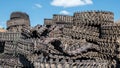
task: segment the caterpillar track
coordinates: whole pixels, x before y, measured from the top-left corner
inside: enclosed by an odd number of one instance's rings
[[[63,15],[59,15],[57,14],[53,15],[53,19],[44,19],[44,25],[36,25],[35,27],[31,27],[30,24],[29,16],[25,13],[19,12],[13,12],[10,17],[10,20],[7,21],[7,32],[0,32],[0,67],[5,68],[119,68],[120,66],[120,23],[114,23],[114,15],[112,12],[106,11],[86,11],[84,12],[76,12],[72,15],[74,16]],[[22,23],[19,22],[21,21]]]

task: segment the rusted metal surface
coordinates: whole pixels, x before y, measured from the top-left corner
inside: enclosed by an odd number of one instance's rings
[[[11,67],[24,68],[116,68],[120,66],[120,25],[116,23],[114,23],[114,16],[112,12],[102,11],[89,11],[85,12],[78,12],[74,13],[74,16],[58,15],[53,15],[53,19],[45,19],[45,21],[44,25],[38,25],[34,27],[30,27],[29,18],[30,17],[26,15],[28,14],[16,12],[11,14],[11,18],[8,22],[8,32],[2,33],[0,33],[0,40],[1,48],[5,48],[1,50],[0,61],[0,67],[8,68],[6,67],[13,68]],[[19,21],[23,21],[23,19],[28,21],[24,24],[25,21],[21,23]],[[20,62],[19,63],[11,62],[15,60],[16,58],[16,62]],[[10,58],[9,60],[12,60],[8,63],[7,59]],[[19,26],[21,27],[17,27],[18,29],[17,31],[15,26]],[[9,25],[10,21],[14,24]],[[15,24],[13,23],[14,20],[17,21]],[[22,24],[26,26],[21,26],[21,25]],[[8,57],[9,58],[5,58],[5,57]]]

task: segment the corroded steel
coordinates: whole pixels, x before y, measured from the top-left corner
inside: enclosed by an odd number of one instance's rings
[[[114,23],[114,16],[112,12],[106,11],[88,11],[84,12],[78,12],[74,13],[74,16],[62,15],[53,15],[53,19],[45,19],[44,24],[45,25],[38,25],[34,27],[30,27],[29,17],[26,13],[18,12],[13,12],[11,15],[10,19],[7,23],[8,27],[7,26],[8,31],[6,32],[1,32],[0,35],[0,49],[1,53],[0,58],[0,67],[7,68],[35,68],[119,68],[120,66],[120,24],[118,23]]]

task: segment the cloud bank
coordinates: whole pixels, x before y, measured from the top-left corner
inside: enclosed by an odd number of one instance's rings
[[[86,5],[93,4],[93,1],[91,0],[53,0],[51,3],[51,5],[55,6],[64,7],[69,7],[82,6]]]
[[[71,13],[67,12],[69,11],[63,10],[59,12],[61,13],[59,14],[69,15]]]
[[[40,4],[35,4],[35,7],[40,8],[42,8],[42,5]]]

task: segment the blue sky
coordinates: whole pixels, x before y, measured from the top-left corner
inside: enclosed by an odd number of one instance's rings
[[[26,12],[30,17],[31,25],[34,26],[38,24],[43,24],[44,20],[44,18],[52,18],[52,15],[55,14],[62,14],[73,15],[74,12],[79,11],[94,10],[101,10],[112,11],[114,13],[114,17],[115,21],[119,19],[120,19],[120,0],[0,0],[0,27],[5,27],[6,29],[6,21],[9,20],[11,12],[17,11]]]

